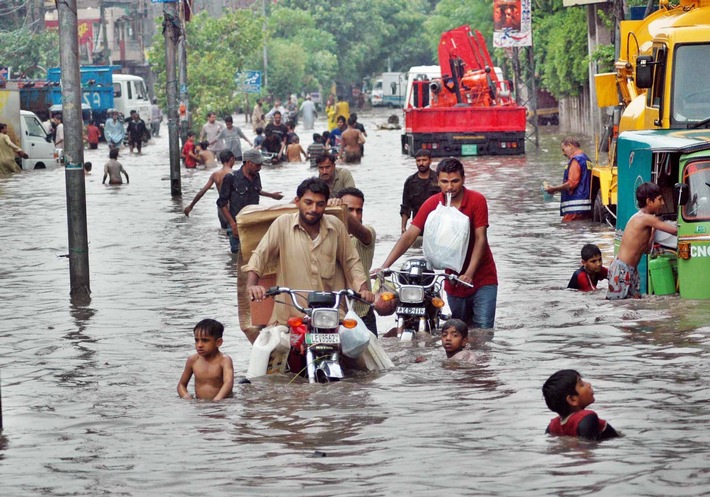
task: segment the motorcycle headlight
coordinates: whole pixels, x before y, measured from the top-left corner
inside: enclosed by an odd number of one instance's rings
[[[311,320],[312,325],[314,328],[333,329],[338,327],[340,323],[339,313],[338,309],[316,309],[312,311]]]
[[[408,285],[404,285],[399,288],[399,292],[400,302],[405,303],[420,303],[424,301],[424,288],[420,286]]]

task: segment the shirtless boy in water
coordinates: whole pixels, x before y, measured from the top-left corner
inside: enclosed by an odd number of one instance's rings
[[[195,398],[203,400],[213,400],[217,401],[233,395],[234,373],[232,358],[220,352],[219,348],[223,342],[222,338],[224,326],[216,320],[205,319],[197,323],[194,329],[195,347],[197,353],[188,358],[177,388],[178,395],[186,400],[194,398],[187,392],[187,386],[194,373],[195,379]]]
[[[208,181],[203,187],[195,196],[191,203],[184,209],[184,214],[189,217],[190,212],[191,212],[196,204],[213,185],[216,185],[216,187],[218,194],[221,189],[222,183],[225,176],[232,173],[235,162],[235,157],[231,150],[222,150],[220,153],[220,160],[223,166],[221,169],[212,173]],[[222,228],[225,229],[229,226],[228,222],[224,217],[219,208],[218,210],[218,216]]]
[[[341,157],[345,163],[360,163],[361,161],[362,153],[360,145],[365,143],[365,138],[361,131],[355,127],[356,121],[353,116],[349,116],[347,129],[342,134],[342,146]]]
[[[637,267],[642,255],[651,249],[656,229],[675,235],[678,229],[655,216],[665,204],[660,188],[655,183],[647,182],[640,185],[636,191],[636,197],[640,210],[629,219],[623,233],[619,250],[608,271],[609,286],[606,298],[612,300],[630,298],[640,298],[640,281]]]

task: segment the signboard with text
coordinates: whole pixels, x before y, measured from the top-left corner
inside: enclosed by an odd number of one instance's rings
[[[244,71],[235,73],[235,82],[242,91],[246,93],[261,93],[262,79],[262,71]]]

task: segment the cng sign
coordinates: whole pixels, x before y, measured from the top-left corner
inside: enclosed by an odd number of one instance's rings
[[[244,71],[235,73],[235,82],[242,91],[246,93],[261,93],[262,81],[262,71]]]

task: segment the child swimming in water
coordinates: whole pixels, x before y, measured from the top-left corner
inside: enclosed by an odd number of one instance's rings
[[[543,395],[548,408],[560,415],[549,422],[546,432],[553,435],[576,436],[596,440],[600,440],[617,437],[618,433],[604,420],[599,418],[595,412],[585,408],[595,401],[593,390],[590,383],[583,381],[581,376],[576,370],[560,370],[549,377],[542,387]]]
[[[585,292],[596,290],[598,281],[603,279],[607,279],[608,273],[608,269],[602,265],[602,255],[600,249],[595,244],[585,244],[581,251],[581,267],[572,275],[567,288],[576,289]]]
[[[221,400],[232,395],[234,380],[234,372],[232,358],[220,352],[219,348],[223,342],[222,338],[224,327],[220,322],[212,319],[203,319],[194,328],[194,336],[196,353],[188,358],[177,388],[178,395],[186,400],[194,398],[187,392],[187,387],[192,376],[195,375],[195,398],[203,400]]]
[[[447,359],[450,359],[465,362],[471,362],[475,360],[475,356],[470,350],[466,350],[465,347],[468,342],[468,326],[462,320],[456,319],[449,319],[443,324],[441,334],[442,344],[447,355]]]

